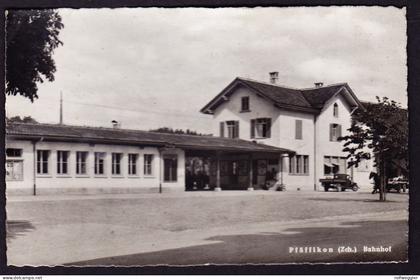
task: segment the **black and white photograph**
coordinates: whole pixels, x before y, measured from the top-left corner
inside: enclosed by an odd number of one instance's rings
[[[6,75],[5,136],[6,226],[7,264],[19,267],[60,266],[70,267],[109,266],[129,267],[275,264],[408,263],[408,204],[410,193],[408,158],[407,34],[406,8],[370,6],[315,6],[309,7],[162,8],[157,7],[24,9],[8,9],[6,15]]]

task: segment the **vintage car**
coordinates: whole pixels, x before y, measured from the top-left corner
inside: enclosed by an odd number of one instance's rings
[[[400,176],[398,177],[390,178],[386,186],[386,191],[389,192],[392,190],[394,190],[397,192],[401,192],[402,189],[405,193],[407,188],[408,190],[408,184],[409,186],[408,180],[402,176]]]
[[[320,183],[321,183],[325,191],[327,191],[330,189],[335,189],[338,191],[345,191],[346,189],[350,189],[356,192],[359,188],[357,184],[358,183],[353,182],[350,176],[346,174],[334,174],[332,178],[328,178],[320,179]]]

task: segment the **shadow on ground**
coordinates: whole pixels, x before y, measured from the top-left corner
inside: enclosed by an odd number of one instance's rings
[[[152,252],[102,258],[67,264],[80,266],[87,265],[155,265],[159,264],[180,265],[194,265],[211,263],[218,264],[272,263],[315,262],[359,262],[388,261],[405,261],[407,257],[407,234],[408,226],[405,220],[397,221],[376,221],[343,223],[337,227],[310,227],[292,228],[279,232],[262,232],[258,234],[236,235],[224,235],[214,236],[205,240],[220,242],[219,243],[195,246]],[[333,248],[334,253],[304,253],[298,254],[289,252],[291,247],[310,247]],[[392,246],[392,251],[388,253],[362,253],[363,246],[382,246]],[[338,246],[344,246],[357,247],[358,253],[337,253]]]
[[[19,236],[25,235],[25,233],[33,230],[36,228],[29,221],[25,220],[7,220],[6,223],[7,235],[6,233],[7,239],[13,239]]]

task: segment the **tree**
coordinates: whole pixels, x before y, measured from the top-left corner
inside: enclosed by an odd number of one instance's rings
[[[9,122],[14,122],[29,123],[36,124],[39,122],[35,120],[35,119],[30,116],[26,116],[22,118],[19,116],[14,116],[10,118],[7,118],[6,116],[6,121]]]
[[[348,153],[347,157],[348,161],[348,167],[355,166],[357,167],[362,160],[371,158],[371,154],[369,150],[373,152],[375,165],[377,167],[380,180],[380,201],[386,201],[386,192],[385,187],[389,174],[389,168],[388,164],[398,161],[408,163],[408,116],[407,111],[401,108],[399,104],[385,97],[381,99],[376,97],[378,103],[365,103],[365,108],[357,110],[353,116],[351,128],[347,129],[350,133],[346,136],[340,138],[341,141],[345,141],[343,151]],[[408,166],[404,167],[408,170]]]
[[[159,128],[150,130],[152,132],[166,133],[177,134],[195,135],[199,135],[202,136],[206,134],[197,133],[196,131],[194,131],[188,129],[185,131],[181,129],[175,129],[175,130],[171,128],[167,127],[163,127]]]
[[[37,92],[37,82],[43,83],[45,79],[49,81],[54,81],[54,74],[56,71],[55,63],[52,57],[54,51],[58,46],[63,44],[58,38],[59,32],[64,26],[61,21],[61,17],[56,11],[49,9],[44,10],[8,10],[6,20],[6,94],[14,96],[18,94],[28,98],[33,102],[38,97]]]

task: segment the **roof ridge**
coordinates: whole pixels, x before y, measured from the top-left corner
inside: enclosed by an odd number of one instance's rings
[[[15,122],[11,121],[13,122],[9,122],[9,124],[16,124],[31,125],[59,127],[66,126],[64,127],[75,128],[97,129],[99,129],[109,131],[121,131],[142,132],[154,134],[161,134],[172,135],[183,136],[192,137],[213,138],[219,138],[224,139],[224,137],[220,137],[208,135],[203,135],[181,134],[164,132],[160,132],[144,130],[139,129],[121,128],[104,127],[98,126],[75,125],[69,124],[47,123],[33,123]]]
[[[326,85],[320,86],[322,87],[318,87],[314,86],[316,87],[305,88],[299,89],[303,91],[309,90],[318,89],[329,87],[338,86],[344,86],[349,84],[346,82],[341,82],[343,83],[338,83]]]
[[[277,87],[288,89],[290,89],[300,91],[301,89],[294,87],[287,86],[278,84],[268,83],[270,82],[265,82],[257,80],[255,80],[250,78],[238,77],[240,76],[236,77],[241,80],[249,81],[272,86]]]

